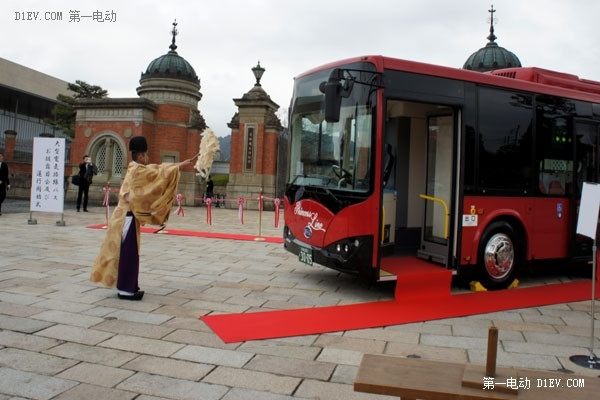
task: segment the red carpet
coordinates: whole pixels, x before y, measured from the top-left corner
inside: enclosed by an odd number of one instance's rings
[[[220,239],[253,241],[257,241],[258,236],[254,235],[236,234],[232,234],[215,232],[190,231],[186,230],[166,229],[160,232],[162,234],[185,236],[189,236]],[[261,236],[260,240],[271,243],[283,243],[283,238],[281,237]],[[141,227],[141,233],[159,233],[159,232],[159,228]],[[88,228],[95,229],[102,229],[107,225],[103,224],[88,226]]]
[[[450,290],[451,273],[441,268],[429,265],[425,267],[425,273],[419,278],[417,262],[399,273],[395,300],[360,304],[300,309],[246,313],[209,315],[200,317],[225,343],[353,330],[472,315],[507,310],[578,301],[589,300],[591,296],[591,280],[516,289],[451,295]],[[597,285],[596,296],[600,293],[600,285]]]

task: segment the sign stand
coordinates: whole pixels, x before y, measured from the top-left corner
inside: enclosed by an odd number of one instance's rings
[[[31,210],[30,212],[30,216],[27,222],[29,226],[30,225],[35,225],[37,224],[37,220],[35,219],[33,219],[33,214],[32,216],[33,212]]]
[[[598,226],[598,215],[600,204],[600,185],[584,182],[583,187],[577,229],[577,233],[587,236],[593,239],[592,285],[591,308],[591,323],[590,350],[589,356],[583,355],[574,355],[569,358],[574,364],[592,369],[600,369],[600,362],[594,352],[595,326],[596,275],[597,271],[597,251],[596,238]]]
[[[56,221],[56,226],[66,226],[66,223],[64,219],[64,213],[61,213],[61,219],[60,221]]]
[[[37,224],[37,220],[33,218],[33,211],[61,213],[61,217],[60,221],[56,221],[56,226],[66,226],[64,218],[64,186],[65,138],[59,138],[35,137],[33,143],[32,180],[30,202],[30,214],[27,224],[32,225]]]

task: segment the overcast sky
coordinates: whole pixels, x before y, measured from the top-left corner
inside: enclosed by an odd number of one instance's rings
[[[266,70],[261,82],[264,89],[281,108],[282,115],[286,115],[290,100],[294,76],[316,66],[340,59],[370,54],[376,54],[460,68],[470,54],[487,44],[490,4],[495,8],[497,43],[516,54],[524,66],[535,66],[574,74],[583,78],[600,81],[600,52],[598,26],[599,0],[454,0],[147,0],[48,0],[44,1],[2,0],[0,31],[1,42],[0,57],[70,82],[81,80],[107,89],[110,97],[135,97],[141,74],[152,60],[168,52],[171,39],[172,22],[177,19],[177,52],[193,66],[200,80],[203,97],[198,106],[209,126],[221,137],[231,133],[227,126],[236,111],[232,98],[239,98],[255,85],[251,69],[259,61]],[[91,16],[96,10],[117,20],[101,22],[82,17],[79,22],[71,21],[72,11],[79,11],[79,16]],[[57,14],[62,12],[62,20],[44,20]]]

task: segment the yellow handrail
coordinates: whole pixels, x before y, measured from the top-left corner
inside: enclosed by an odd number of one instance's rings
[[[444,239],[448,239],[448,228],[449,214],[448,207],[446,203],[443,199],[425,195],[423,194],[419,194],[420,198],[436,202],[441,203],[444,208],[445,213],[444,224]]]

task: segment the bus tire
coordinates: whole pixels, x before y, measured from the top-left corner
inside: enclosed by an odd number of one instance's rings
[[[479,259],[479,275],[481,284],[489,290],[497,290],[507,288],[513,281],[522,258],[522,247],[520,242],[518,233],[512,225],[505,221],[496,221],[489,225],[486,229],[480,242]]]

